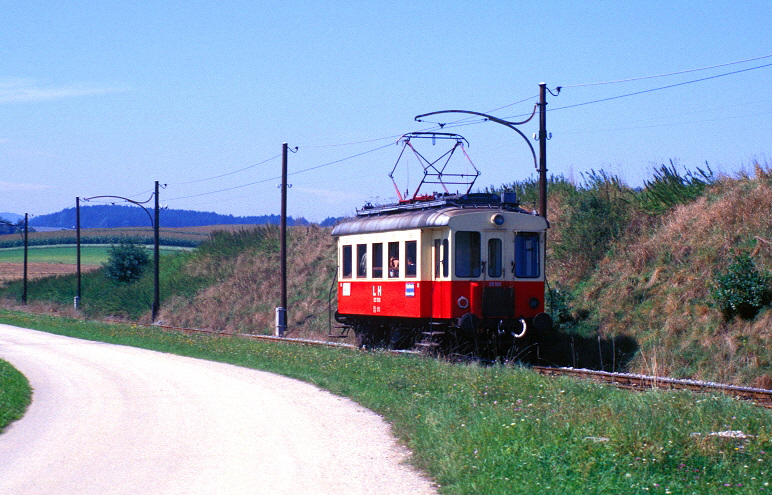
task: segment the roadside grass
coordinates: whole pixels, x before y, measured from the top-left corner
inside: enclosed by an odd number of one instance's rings
[[[629,392],[607,386],[565,378],[542,377],[523,367],[456,364],[417,356],[271,343],[243,338],[188,334],[132,325],[111,325],[0,310],[0,322],[72,336],[135,346],[260,369],[311,382],[334,393],[347,396],[384,416],[393,426],[396,435],[414,452],[412,462],[433,477],[444,494],[603,493],[761,493],[771,489],[772,415],[766,410],[722,396],[665,391]],[[741,431],[748,438],[724,438],[710,433]]]
[[[22,417],[31,400],[31,388],[27,379],[9,363],[0,358],[0,433],[12,422]]]

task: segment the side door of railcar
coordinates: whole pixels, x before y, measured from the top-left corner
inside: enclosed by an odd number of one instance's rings
[[[450,301],[451,297],[450,254],[450,250],[449,229],[434,231],[432,237],[432,280],[431,284],[432,302],[431,318],[451,318],[451,308]]]
[[[483,233],[483,245],[481,250],[483,255],[483,273],[482,316],[489,318],[510,318],[514,316],[515,308],[515,291],[512,274],[507,265],[511,265],[511,256],[506,247],[512,242],[512,232],[504,229],[486,229]]]

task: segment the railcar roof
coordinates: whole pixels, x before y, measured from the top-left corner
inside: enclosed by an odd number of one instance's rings
[[[450,206],[443,208],[436,208],[392,214],[377,215],[349,218],[343,220],[333,228],[331,235],[336,236],[360,234],[377,232],[448,226],[452,217],[472,214],[502,212],[507,213],[504,209],[496,207],[466,207]],[[510,212],[518,215],[531,216],[528,212]]]

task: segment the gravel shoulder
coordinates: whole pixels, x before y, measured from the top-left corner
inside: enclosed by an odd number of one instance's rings
[[[431,482],[405,463],[408,453],[396,442],[383,418],[347,399],[336,396],[305,383],[264,372],[134,348],[80,340],[0,324],[0,355],[27,376],[34,390],[32,403],[24,418],[12,424],[0,438],[0,493],[27,494],[339,494],[436,494]]]

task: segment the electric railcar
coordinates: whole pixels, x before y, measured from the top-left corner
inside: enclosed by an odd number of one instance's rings
[[[394,348],[425,347],[449,353],[501,354],[524,348],[551,328],[551,317],[544,312],[545,280],[545,237],[548,224],[545,218],[519,208],[515,194],[446,194],[419,195],[394,205],[366,207],[334,227],[332,235],[338,238],[338,306],[335,318],[342,325],[353,329],[359,345],[368,347],[387,346]]]

